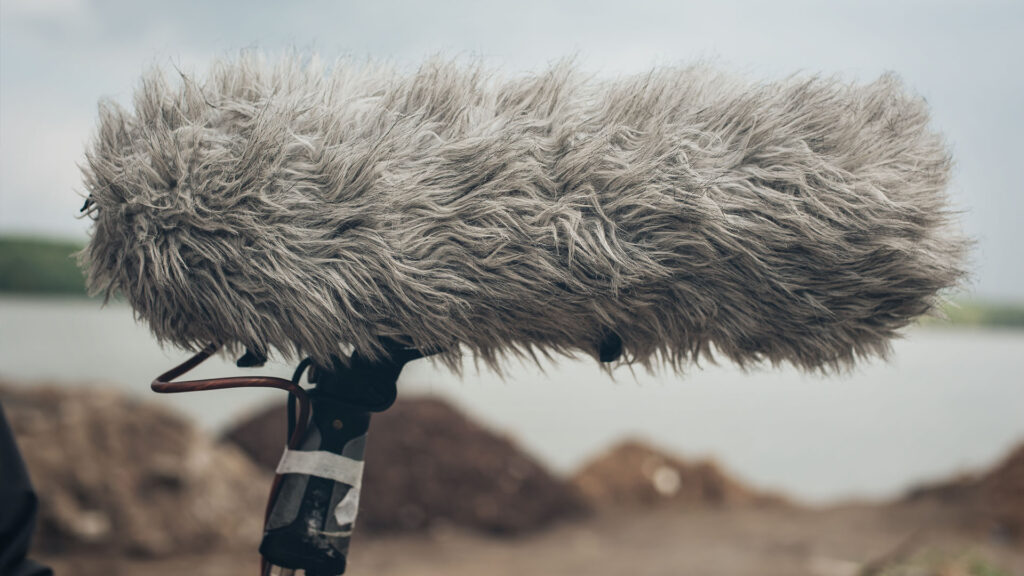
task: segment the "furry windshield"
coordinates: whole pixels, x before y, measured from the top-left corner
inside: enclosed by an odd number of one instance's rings
[[[82,258],[93,292],[123,295],[158,338],[194,350],[208,343],[312,358],[323,366],[352,347],[372,357],[386,353],[381,340],[388,337],[457,365],[461,348],[494,365],[503,352],[584,352],[596,355],[601,342],[620,341],[626,362],[667,362],[678,368],[712,351],[738,363],[786,361],[803,368],[834,368],[886,350],[889,340],[963,277],[966,242],[953,224],[945,195],[951,159],[940,135],[930,128],[926,105],[891,75],[865,85],[809,76],[754,83],[703,66],[662,68],[634,77],[595,80],[564,64],[537,75],[507,77],[468,62],[432,61],[411,73],[373,62],[341,61],[328,66],[294,57],[272,62],[244,56],[218,64],[203,78],[154,72],[144,77],[130,110],[105,102],[84,170],[93,233]]]

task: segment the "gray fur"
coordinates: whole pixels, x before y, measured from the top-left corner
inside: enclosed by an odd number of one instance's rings
[[[627,361],[650,364],[660,357],[678,367],[714,351],[736,362],[786,361],[803,368],[837,368],[865,355],[882,354],[900,329],[935,306],[938,292],[961,280],[967,243],[952,224],[945,194],[951,159],[941,137],[929,128],[926,104],[889,75],[865,86],[814,77],[751,84],[702,67],[668,68],[614,81],[595,81],[562,64],[538,76],[503,79],[478,66],[433,60],[409,75],[376,63],[340,62],[327,69],[292,58],[272,64],[245,57],[219,64],[205,80],[149,74],[136,92],[133,112],[105,103],[84,171],[95,227],[82,259],[93,292],[123,295],[158,338],[193,350],[211,342],[310,356],[321,362],[349,347],[380,355],[379,337],[394,337],[456,365],[460,344],[491,365],[505,352],[594,352],[606,333],[621,335]]]

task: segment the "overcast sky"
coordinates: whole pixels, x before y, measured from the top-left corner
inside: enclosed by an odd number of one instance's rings
[[[349,54],[385,57],[411,66],[432,53],[476,55],[512,72],[536,70],[565,55],[575,55],[585,68],[605,75],[644,71],[654,65],[708,59],[755,77],[778,77],[799,71],[837,74],[867,81],[888,70],[895,71],[931,103],[935,126],[946,134],[958,163],[951,196],[964,212],[965,229],[978,239],[972,292],[985,297],[1024,299],[1024,200],[1020,191],[1024,167],[1024,2],[941,1],[766,2],[534,1],[363,2],[281,1],[166,2],[59,0],[0,0],[0,233],[33,233],[85,238],[87,223],[74,218],[81,204],[79,162],[95,121],[96,103],[103,96],[126,103],[140,74],[153,63],[201,71],[211,59],[246,48],[315,50],[326,57]]]

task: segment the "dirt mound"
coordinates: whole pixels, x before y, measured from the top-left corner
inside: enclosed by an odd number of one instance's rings
[[[976,488],[978,501],[977,512],[978,520],[983,523],[988,530],[998,536],[1024,545],[1024,443],[1015,449],[1001,464],[980,479]]]
[[[915,501],[926,500],[938,502],[957,509],[963,527],[984,533],[999,540],[1024,545],[1024,443],[1015,449],[999,464],[987,473],[961,476],[948,481],[931,484],[912,489],[908,494],[907,500]]]
[[[730,478],[711,462],[685,462],[637,440],[627,440],[613,447],[587,464],[573,477],[572,482],[593,506],[647,506],[669,502],[682,505],[704,505],[721,506],[781,503],[781,498],[758,493]]]
[[[137,402],[111,391],[95,389],[16,388],[0,387],[0,396],[40,499],[40,515],[35,550],[49,554],[86,552],[160,556],[237,546],[255,546],[261,535],[262,513],[270,478],[235,447],[218,444],[185,421],[155,406]]]
[[[415,531],[446,523],[497,534],[524,533],[585,512],[583,501],[570,485],[557,479],[510,441],[485,429],[440,400],[420,398],[402,398],[388,411],[375,415],[369,432],[363,491],[360,502],[359,529],[374,532]],[[286,426],[286,413],[284,405],[273,407],[235,427],[225,435],[248,453],[267,470],[272,470],[279,460]]]

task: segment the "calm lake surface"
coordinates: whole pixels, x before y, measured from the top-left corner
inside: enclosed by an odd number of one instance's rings
[[[626,367],[609,376],[591,361],[564,359],[540,368],[511,361],[506,379],[487,371],[476,371],[470,357],[462,379],[425,360],[407,367],[399,384],[401,394],[430,394],[448,399],[493,428],[509,435],[557,471],[567,473],[612,443],[627,436],[642,438],[687,457],[712,457],[742,479],[813,503],[845,498],[880,498],[896,495],[912,484],[991,465],[1024,438],[1024,331],[910,329],[889,361],[874,361],[841,376],[804,375],[789,367],[745,372],[729,366],[691,367],[684,375],[633,373]],[[114,387],[185,413],[214,433],[268,402],[283,400],[284,393],[270,390],[232,390],[159,397],[147,389],[152,377],[188,357],[183,351],[161,349],[124,304],[101,305],[95,301],[2,297],[0,301],[0,380],[29,385],[44,383]],[[196,371],[197,378],[243,373],[227,360],[213,359]],[[290,377],[291,366],[273,363],[257,373]]]

